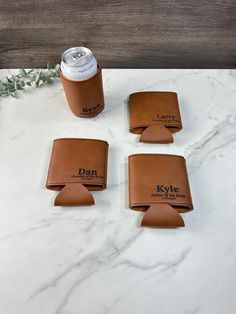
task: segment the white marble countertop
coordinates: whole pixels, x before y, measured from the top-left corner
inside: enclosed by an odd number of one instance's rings
[[[106,104],[105,110],[97,117],[90,119],[77,118],[70,111],[60,82],[19,93],[17,99],[10,97],[0,99],[0,285],[0,313],[5,314],[181,314],[210,314],[235,313],[236,303],[236,207],[235,195],[236,187],[235,173],[236,151],[236,70],[139,70],[105,69],[103,73]],[[157,152],[179,154],[186,156],[194,206],[194,210],[183,215],[187,227],[173,230],[140,228],[138,224],[142,214],[128,209],[127,190],[127,155],[140,152]],[[44,188],[53,139],[60,137],[83,137],[105,139],[110,143],[108,175],[108,188],[101,192],[93,192],[96,202],[95,207],[55,208],[52,201],[57,193]],[[178,93],[184,129],[175,135],[175,144],[161,145],[138,143],[138,136],[128,132],[127,96],[132,92],[142,90],[170,90]],[[8,71],[1,70],[0,75]]]

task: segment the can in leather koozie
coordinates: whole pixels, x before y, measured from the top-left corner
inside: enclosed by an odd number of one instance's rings
[[[100,113],[104,108],[104,96],[102,80],[102,67],[97,63],[90,50],[83,47],[76,47],[68,50],[62,55],[62,60],[60,72],[60,76],[68,102],[72,112],[77,116],[86,118],[93,117]],[[70,52],[69,57],[68,52]],[[67,56],[67,59],[64,57]]]

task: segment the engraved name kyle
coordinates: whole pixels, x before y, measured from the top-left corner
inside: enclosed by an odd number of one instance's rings
[[[162,193],[177,193],[179,192],[179,188],[177,187],[175,187],[171,185],[167,186],[161,185],[157,185],[156,188],[157,192]]]

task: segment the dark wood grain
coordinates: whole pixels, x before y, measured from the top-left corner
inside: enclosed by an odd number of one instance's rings
[[[0,68],[35,67],[44,67],[48,61],[54,64],[59,62],[61,53],[67,48],[77,45],[85,45],[91,49],[104,67],[145,68],[236,68],[236,0],[223,0],[168,0],[164,1],[140,0],[113,1],[97,0],[53,0],[47,0],[31,1],[27,0],[15,1],[10,0],[6,1],[0,0]]]

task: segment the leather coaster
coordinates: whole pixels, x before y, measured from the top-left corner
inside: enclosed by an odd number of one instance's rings
[[[129,156],[129,205],[130,209],[141,211],[145,212],[141,222],[141,226],[156,227],[183,227],[184,223],[183,219],[179,213],[187,212],[193,209],[193,207],[190,190],[185,160],[182,156],[159,154],[136,154]]]
[[[173,143],[173,138],[172,133],[178,132],[182,129],[182,125],[178,102],[177,94],[173,92],[160,92],[147,91],[143,92],[138,92],[134,93],[129,96],[129,103],[130,125],[130,132],[137,134],[141,134],[139,141],[143,142],[152,143]]]
[[[106,188],[107,174],[108,143],[102,140],[86,139],[63,138],[54,140],[46,185],[48,189],[59,191],[54,203],[55,206],[94,205],[94,199],[90,191],[102,190]]]

